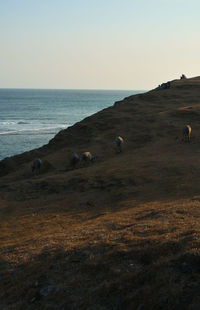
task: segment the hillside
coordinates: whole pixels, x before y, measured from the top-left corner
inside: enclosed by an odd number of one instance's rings
[[[126,98],[59,133],[46,145],[38,149],[0,161],[0,257],[0,309],[12,310],[53,309],[87,309],[91,310],[130,309],[142,310],[151,309],[200,309],[199,287],[200,281],[200,258],[199,253],[200,221],[200,128],[199,124],[200,114],[200,77],[172,81],[170,89],[154,90]],[[69,164],[69,154],[74,151],[78,153],[89,151],[96,157],[96,162],[89,164],[80,164],[73,170]],[[33,176],[30,168],[33,158],[41,157],[44,164],[40,175]],[[183,141],[182,131],[185,124],[190,124],[192,128],[191,144]],[[118,134],[124,138],[124,148],[122,153],[115,153],[115,138]]]

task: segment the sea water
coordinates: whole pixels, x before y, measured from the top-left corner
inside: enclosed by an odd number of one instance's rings
[[[60,130],[64,129],[89,116],[105,108],[113,105],[115,101],[121,100],[126,97],[143,91],[125,90],[56,90],[34,89],[0,89],[0,161],[4,158],[37,148],[49,142]]]

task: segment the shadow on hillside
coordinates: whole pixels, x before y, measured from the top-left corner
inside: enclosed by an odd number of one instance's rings
[[[44,249],[42,253],[33,257],[27,262],[16,267],[3,260],[0,261],[1,273],[0,307],[7,310],[16,309],[24,309],[28,310],[37,309],[57,309],[61,310],[76,309],[102,309],[106,310],[147,309],[200,309],[199,291],[200,271],[200,257],[199,252],[191,252],[190,247],[192,239],[190,232],[178,242],[166,242],[157,244],[150,240],[138,242],[137,247],[128,243],[125,251],[116,246],[102,243],[97,246],[93,244],[84,248],[67,251],[61,248]]]

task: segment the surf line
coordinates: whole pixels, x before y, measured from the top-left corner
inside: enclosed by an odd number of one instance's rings
[[[69,126],[61,125],[59,126],[53,126],[47,127],[37,128],[29,129],[13,130],[4,132],[0,132],[0,135],[12,134],[16,134],[22,132],[26,132],[39,131],[43,131],[53,129],[65,129]]]

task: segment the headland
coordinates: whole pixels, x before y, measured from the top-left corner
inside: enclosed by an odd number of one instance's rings
[[[200,194],[200,122],[200,77],[189,79],[170,81],[170,89],[154,89],[149,92],[128,97],[68,128],[58,133],[49,143],[38,149],[0,161],[0,210],[1,240],[0,244],[1,262],[1,277],[0,306],[4,309],[91,309],[137,309],[200,309],[199,282]],[[74,170],[69,163],[69,157],[72,151],[79,153],[89,150],[96,158],[95,163],[79,164]],[[39,175],[33,176],[30,168],[34,158],[42,158],[43,166]],[[183,140],[182,131],[185,124],[190,124],[192,129],[191,143],[187,143]],[[124,138],[123,152],[117,153],[115,147],[115,138],[118,134]]]

